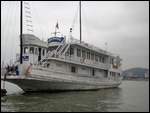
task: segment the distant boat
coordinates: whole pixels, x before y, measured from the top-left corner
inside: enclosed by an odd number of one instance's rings
[[[21,58],[18,54],[18,59],[14,62],[15,67],[11,71],[8,69],[7,74],[6,81],[11,82],[17,85],[25,91],[25,92],[30,91],[53,91],[58,90],[56,91],[65,90],[94,90],[104,88],[111,88],[118,87],[122,82],[122,66],[121,62],[122,60],[119,56],[89,44],[81,40],[82,34],[80,33],[80,40],[76,39],[71,35],[69,40],[67,42],[65,37],[57,37],[55,32],[55,36],[48,39],[47,42],[42,41],[37,37],[33,35],[27,34],[21,34],[22,38],[21,44],[22,50],[20,54]],[[81,32],[81,1],[80,3],[80,30]],[[59,25],[57,24],[56,28]],[[3,77],[0,78],[3,79]]]

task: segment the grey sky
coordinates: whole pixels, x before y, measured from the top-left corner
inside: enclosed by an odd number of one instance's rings
[[[107,41],[107,50],[113,53],[118,53],[123,60],[122,63],[122,69],[125,70],[130,68],[135,67],[149,68],[149,2],[147,1],[87,1],[83,1],[82,4],[82,36],[82,40],[86,42],[94,45],[101,48],[101,49],[105,49],[105,44]],[[60,34],[57,36],[67,36],[67,40],[69,37],[69,30],[72,26],[74,20],[78,5],[78,1],[33,1],[35,2],[30,2],[32,21],[33,19],[34,34],[40,38],[46,40],[53,35],[50,33],[54,32],[56,23],[58,20]],[[5,59],[5,63],[9,63],[10,59],[14,59],[17,51],[18,54],[20,49],[19,46],[19,2],[15,2],[1,1],[1,63],[4,57]],[[76,20],[74,25],[73,34],[74,38],[80,39],[79,36],[79,24],[78,16]],[[26,28],[26,24],[24,21],[24,33],[27,33]],[[9,6],[12,12],[8,12]],[[8,13],[8,18],[12,20],[6,19]],[[14,17],[16,13],[18,17]],[[10,29],[6,26],[10,25]],[[13,9],[10,4],[14,6]],[[9,33],[5,32],[9,30]]]

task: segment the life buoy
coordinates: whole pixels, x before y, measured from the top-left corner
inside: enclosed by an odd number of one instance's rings
[[[29,70],[32,65],[30,62],[30,66],[26,69],[25,76],[27,76]]]
[[[83,63],[85,58],[83,57],[81,57],[80,60],[81,63]]]

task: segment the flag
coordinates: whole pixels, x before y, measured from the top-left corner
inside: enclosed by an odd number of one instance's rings
[[[59,29],[59,26],[57,21],[56,26],[56,28]]]

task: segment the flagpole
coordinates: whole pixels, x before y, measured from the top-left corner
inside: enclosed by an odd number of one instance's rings
[[[59,30],[58,22],[58,20],[55,27],[55,32],[50,34],[54,34],[54,37],[56,37],[56,34],[61,32],[56,32],[58,28]]]
[[[56,38],[56,30],[58,26],[58,20],[55,27],[55,34],[54,32],[55,36]]]
[[[56,38],[56,26],[55,28],[55,31],[54,34]]]

